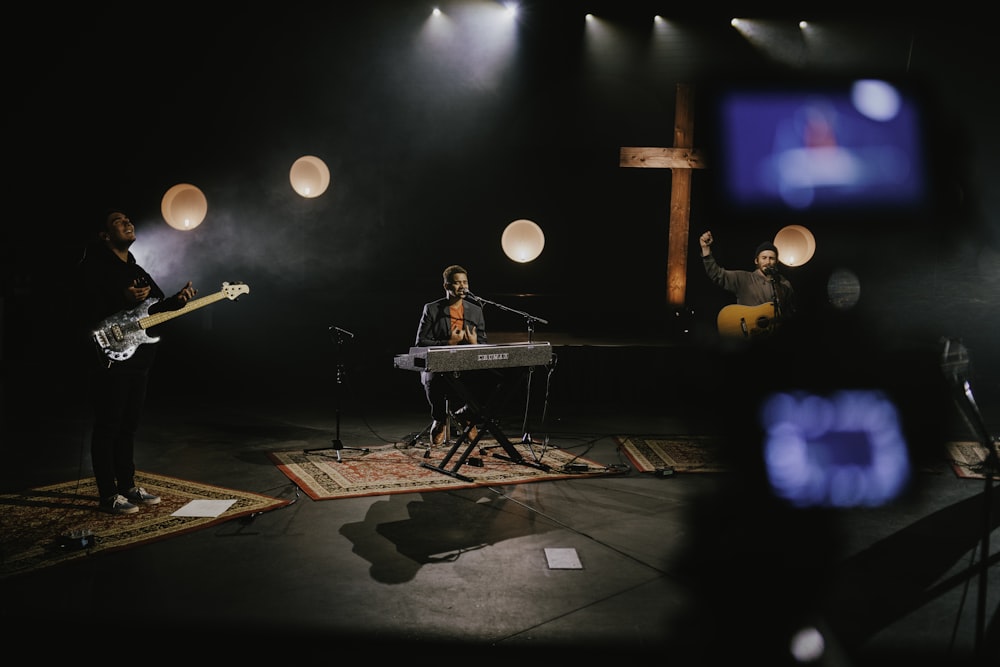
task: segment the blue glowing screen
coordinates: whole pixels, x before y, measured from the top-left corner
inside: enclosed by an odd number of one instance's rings
[[[895,405],[881,392],[869,390],[844,390],[827,396],[803,392],[776,393],[769,396],[761,406],[761,422],[765,435],[763,452],[766,471],[772,493],[798,507],[847,507],[880,506],[898,497],[910,479],[909,455]]]
[[[853,208],[912,209],[928,203],[925,147],[922,138],[921,108],[914,96],[885,81],[860,78],[834,87],[782,87],[731,89],[721,95],[718,102],[722,188],[730,204],[736,207],[764,207],[795,212],[820,212]]]

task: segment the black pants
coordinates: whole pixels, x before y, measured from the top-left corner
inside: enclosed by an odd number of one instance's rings
[[[447,418],[447,408],[450,407],[453,413],[462,411],[466,406],[466,397],[453,389],[452,382],[444,373],[421,372],[421,379],[431,413],[432,419],[443,423]],[[461,372],[457,378],[478,405],[486,408],[496,391],[503,377],[495,370],[474,370]]]
[[[94,371],[93,383],[94,421],[91,439],[91,457],[93,470],[101,500],[119,493],[123,493],[135,486],[134,440],[146,398],[149,372],[149,368],[144,366],[129,366],[129,362],[116,362],[109,368],[101,368]]]

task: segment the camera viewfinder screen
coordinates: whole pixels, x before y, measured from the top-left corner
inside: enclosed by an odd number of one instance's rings
[[[920,108],[914,97],[885,80],[859,79],[833,86],[744,88],[724,91],[718,101],[722,189],[730,204],[736,207],[772,208],[796,212],[821,212],[862,208],[906,210],[926,204],[926,157],[923,145]]]

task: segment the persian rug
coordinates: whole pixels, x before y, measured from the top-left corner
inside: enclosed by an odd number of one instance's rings
[[[653,439],[649,439],[636,436],[615,436],[619,448],[639,472],[653,472],[658,469],[671,468],[678,473],[690,473],[699,472],[706,473],[727,472],[729,468],[724,463],[722,452],[722,438],[715,436],[670,436]]]
[[[282,507],[291,502],[254,493],[213,486],[145,472],[136,472],[136,483],[162,498],[159,504],[140,507],[138,514],[114,515],[99,510],[96,502],[98,494],[94,478],[77,480],[0,495],[0,578],[23,573],[93,555],[139,545],[208,527],[237,518]],[[172,516],[192,500],[234,501],[219,516]]]
[[[953,441],[947,443],[947,448],[950,464],[956,475],[961,478],[986,479],[986,458],[988,453],[986,447],[979,441]],[[1000,468],[995,467],[990,471],[993,479],[1000,479]],[[1000,446],[994,441],[993,446],[998,455],[1000,455]]]
[[[267,454],[278,468],[313,500],[319,500],[507,485],[575,478],[605,476],[623,472],[577,456],[558,448],[512,443],[524,460],[539,463],[549,469],[544,470],[494,456],[507,454],[493,441],[482,440],[456,472],[472,481],[463,480],[447,474],[441,470],[453,471],[467,445],[462,445],[445,465],[444,460],[453,446],[409,447],[400,444],[360,451],[340,450],[340,461],[334,449],[276,451]],[[423,464],[437,467],[432,470]]]

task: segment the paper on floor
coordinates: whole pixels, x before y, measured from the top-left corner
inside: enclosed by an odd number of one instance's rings
[[[189,502],[174,512],[171,516],[184,517],[216,517],[220,515],[236,502],[236,499],[197,499]]]
[[[550,569],[583,569],[575,548],[545,548],[545,554]]]

